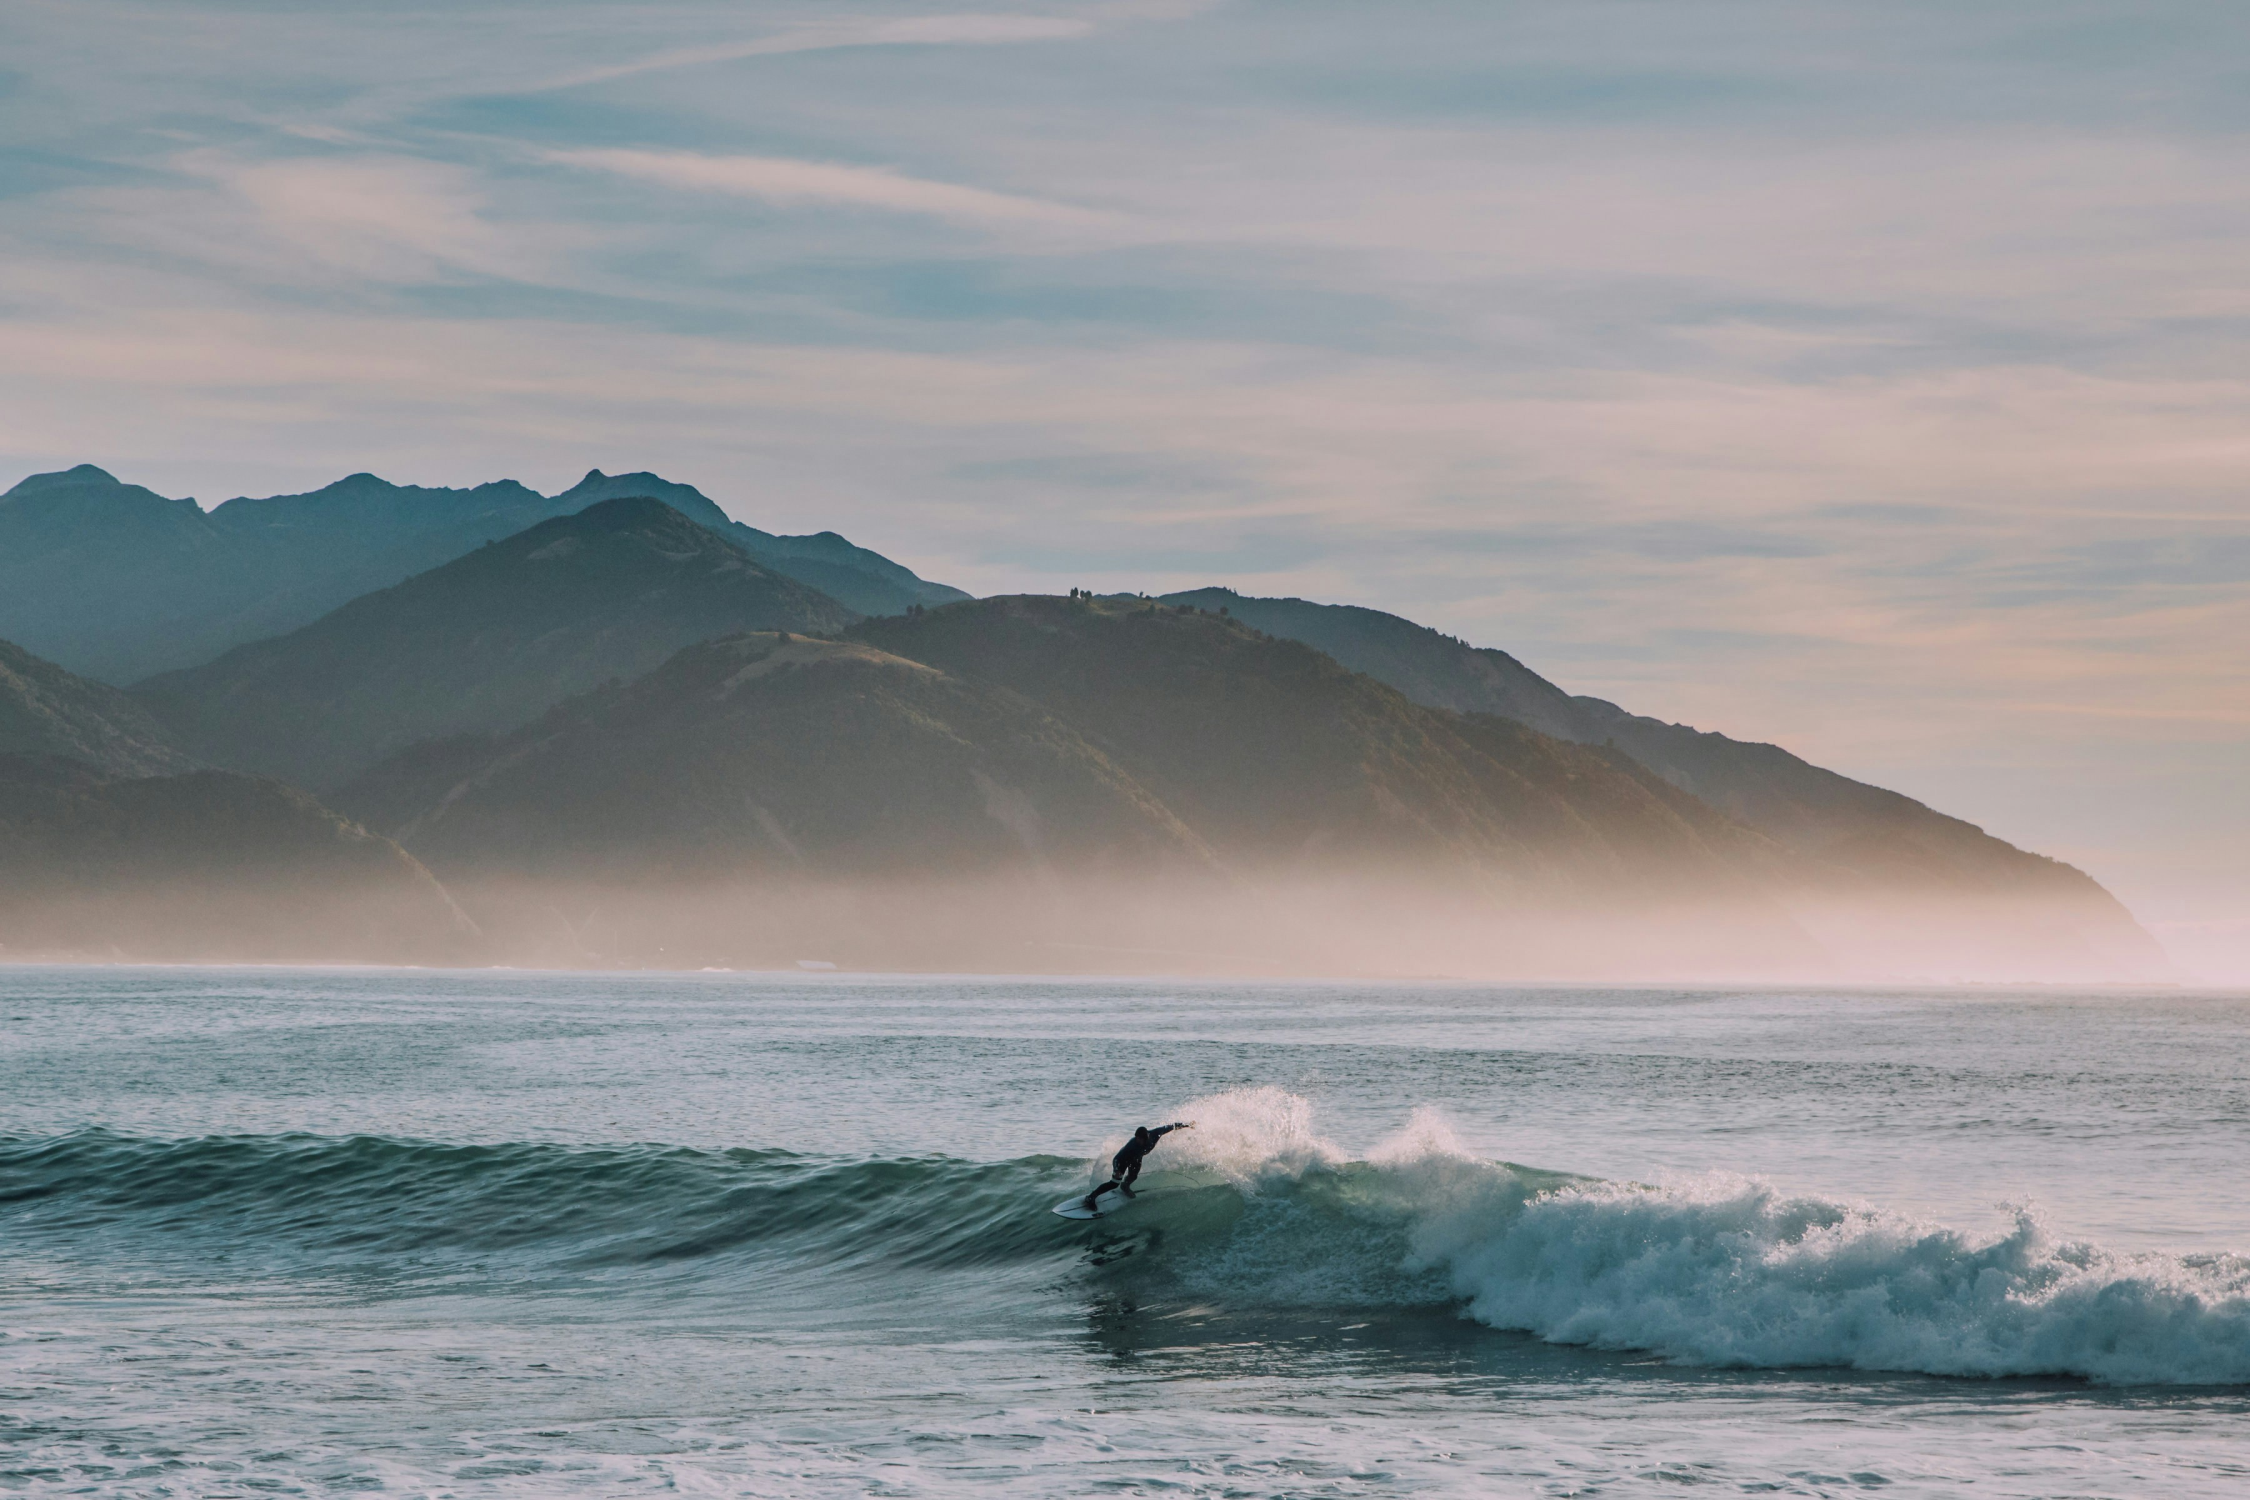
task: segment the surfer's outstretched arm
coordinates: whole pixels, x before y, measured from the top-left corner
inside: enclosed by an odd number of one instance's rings
[[[1131,1185],[1141,1173],[1144,1158],[1162,1136],[1175,1130],[1191,1128],[1193,1123],[1184,1121],[1156,1127],[1136,1127],[1134,1138],[1118,1151],[1111,1161],[1111,1180],[1096,1187],[1082,1201],[1085,1209],[1094,1210],[1102,1193],[1115,1191],[1128,1198],[1134,1196]]]

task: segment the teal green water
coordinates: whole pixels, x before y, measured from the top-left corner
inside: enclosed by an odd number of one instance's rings
[[[2250,1486],[2250,1208],[2239,1192],[2250,1127],[2245,995],[1597,990],[788,976],[0,968],[0,1489],[30,1494],[1633,1495],[1695,1485],[1760,1494],[2233,1495]],[[1048,1214],[1136,1121],[1198,1120],[1157,1150],[1139,1203],[1093,1226]]]

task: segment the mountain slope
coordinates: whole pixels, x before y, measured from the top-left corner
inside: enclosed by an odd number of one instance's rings
[[[1008,686],[1061,716],[1114,756],[1225,857],[1244,867],[1447,870],[1495,889],[1622,892],[1688,885],[1740,887],[1765,851],[1757,838],[1658,783],[1624,758],[1554,740],[1499,721],[1476,722],[1433,711],[1299,643],[1272,639],[1213,616],[1133,602],[1032,597],[979,601],[902,619],[862,621],[852,636],[959,676]]]
[[[66,472],[30,476],[0,498],[0,634],[76,673],[117,684],[209,661],[227,648],[298,628],[362,594],[381,589],[546,520],[577,512],[600,500],[641,493],[667,499],[778,572],[835,595],[863,613],[962,597],[832,533],[782,538],[734,522],[698,491],[648,475],[606,476],[596,470],[564,494],[549,497],[508,479],[461,489],[395,485],[363,472],[307,493],[227,500],[210,511],[120,482],[98,467],[82,465]]]
[[[1420,704],[1468,713],[1494,714],[1526,724],[1556,738],[1600,744],[1601,738],[1584,732],[1584,718],[1574,699],[1503,651],[1473,647],[1401,617],[1362,607],[1321,604],[1294,598],[1250,598],[1221,587],[1163,595],[1162,602],[1226,614],[1262,631],[1310,645],[1350,668],[1390,685]]]
[[[68,757],[112,776],[163,776],[195,769],[196,764],[140,704],[118,690],[76,676],[5,641],[0,641],[0,755]]]
[[[1978,879],[2014,871],[2033,881],[2056,879],[2054,862],[2024,852],[1908,798],[1819,768],[1773,745],[1753,743],[1635,715],[1602,700],[1567,695],[1501,651],[1468,646],[1448,636],[1379,611],[1289,599],[1248,599],[1223,588],[1168,595],[1166,601],[1228,611],[1231,617],[1286,638],[1308,642],[1350,668],[1387,682],[1418,702],[1463,712],[1497,714],[1575,742],[1615,746],[1695,797],[1802,853],[1864,869],[1871,878],[1887,873],[1914,879]]]
[[[290,631],[363,594],[386,587],[574,509],[510,479],[461,488],[397,485],[364,471],[305,493],[228,500],[212,511],[213,525],[258,566],[255,588],[224,612],[214,612],[192,641],[180,641],[168,666],[202,663],[234,645]]]
[[[462,738],[410,747],[339,792],[339,803],[391,832],[440,870],[506,960],[527,963],[773,966],[812,954],[856,967],[991,970],[1130,966],[1186,930],[1168,913],[1217,882],[1209,850],[1124,770],[1034,704],[855,643],[755,633],[692,646],[643,679],[584,695],[511,736]]]
[[[133,693],[192,750],[216,764],[324,787],[418,739],[512,729],[563,699],[613,678],[637,677],[689,643],[748,628],[835,631],[854,617],[833,600],[764,569],[719,537],[656,500],[622,498],[551,520],[344,607],[286,636],[237,648],[207,666],[152,678]]]
[[[959,589],[921,579],[909,569],[830,531],[804,536],[780,536],[734,521],[695,487],[671,482],[649,473],[606,475],[595,469],[556,501],[570,510],[619,496],[646,495],[663,500],[736,544],[764,566],[820,590],[864,616],[903,614],[912,605],[935,606],[971,597]]]
[[[1209,965],[1289,972],[1395,967],[1401,951],[1419,963],[1571,973],[1617,965],[1618,952],[1551,918],[1559,902],[1645,920],[1672,963],[1749,970],[1818,955],[1753,889],[1773,847],[1617,756],[1554,741],[1507,722],[1434,713],[1307,650],[1206,619],[1041,600],[997,600],[854,627],[865,637],[823,642],[752,634],[692,647],[644,678],[577,698],[511,736],[420,744],[342,789],[338,802],[433,863],[487,930],[515,934],[540,961],[762,962],[785,958],[787,942],[869,964],[1024,968]],[[915,660],[876,645],[878,635],[914,649]]]
[[[752,632],[691,646],[646,676],[575,699],[512,736],[421,745],[383,764],[339,794],[342,803],[452,870],[860,874],[943,867],[951,871],[1060,860],[1199,868],[1209,856],[1171,814],[1078,735],[1019,699],[853,643]]]
[[[1836,945],[1854,949],[1892,945],[1901,922],[1957,930],[1948,950],[1970,972],[1979,946],[2031,954],[2043,948],[2096,974],[2159,978],[2167,969],[2160,951],[2124,908],[2089,876],[2064,863],[2022,850],[1910,798],[1819,768],[1779,748],[1638,716],[1600,699],[1569,696],[1503,652],[1478,648],[1383,612],[1290,599],[1259,599],[1216,588],[1165,596],[1171,604],[1218,610],[1255,628],[1307,643],[1429,705],[1507,717],[1575,742],[1612,746],[1702,802],[1765,834],[1807,861],[1797,883],[1799,915]],[[1865,904],[1878,898],[1893,905],[1895,918],[1868,925]],[[1969,930],[1980,922],[1992,928],[1982,939]]]
[[[121,780],[64,758],[0,755],[0,953],[12,958],[100,956],[152,961],[442,961],[461,952],[475,931],[426,869],[391,842],[346,822],[300,791],[268,781],[211,771]]]
[[[172,500],[118,480],[90,464],[66,471],[30,476],[0,497],[0,636],[75,672],[115,683],[133,680],[142,662],[178,651],[201,651],[208,619],[234,611],[240,599],[263,588],[264,567],[190,500]]]

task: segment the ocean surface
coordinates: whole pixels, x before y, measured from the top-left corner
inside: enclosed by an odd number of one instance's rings
[[[37,1495],[1482,1496],[1784,1495],[2229,1496],[2250,1495],[2250,994],[1661,989],[268,969],[0,968],[0,1493]],[[1049,1214],[1137,1124],[1176,1120],[1129,1209],[1091,1225]]]

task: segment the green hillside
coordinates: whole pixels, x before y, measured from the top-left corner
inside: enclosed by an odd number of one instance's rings
[[[1165,808],[1076,733],[1020,699],[854,643],[756,632],[691,646],[645,677],[571,701],[510,737],[456,739],[417,747],[384,763],[339,793],[339,802],[448,870],[547,873],[868,875],[1065,863],[1074,868],[1207,868],[1210,854]]]
[[[192,770],[197,765],[142,706],[119,690],[80,678],[5,641],[0,641],[0,755],[68,757],[112,776],[156,776]]]
[[[798,582],[778,576],[660,501],[621,498],[548,521],[386,590],[367,595],[286,636],[237,648],[207,666],[150,679],[133,693],[194,752],[214,764],[325,788],[417,739],[514,729],[563,699],[609,680],[639,676],[692,642],[756,627],[829,632],[851,621],[852,612]]]
[[[1554,740],[1512,723],[1436,712],[1300,643],[1277,639],[1216,615],[1142,602],[1028,596],[987,600],[856,626],[851,636],[962,677],[1008,687],[1064,718],[1124,765],[1226,858],[1246,867],[1392,866],[1427,875],[1439,866],[1501,888],[1736,883],[1774,853],[1752,834],[1675,793],[1623,757]]]
[[[1561,739],[1601,744],[1603,737],[1589,734],[1579,702],[1502,650],[1474,647],[1399,616],[1361,607],[1322,604],[1296,598],[1253,598],[1220,587],[1166,594],[1161,602],[1224,613],[1261,631],[1308,644],[1351,669],[1376,678],[1426,706],[1502,716]]]

